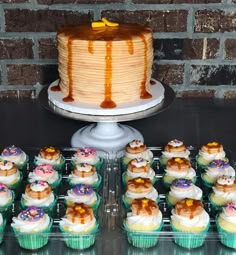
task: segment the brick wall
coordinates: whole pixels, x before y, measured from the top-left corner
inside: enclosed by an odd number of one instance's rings
[[[0,0],[0,96],[16,96],[20,93],[27,97],[37,94],[41,87],[49,84],[58,78],[57,67],[57,54],[55,37],[58,30],[67,23],[76,23],[94,20],[106,17],[114,21],[123,21],[142,24],[151,26],[154,32],[155,61],[153,67],[153,77],[172,87],[180,97],[201,97],[236,98],[236,0]]]

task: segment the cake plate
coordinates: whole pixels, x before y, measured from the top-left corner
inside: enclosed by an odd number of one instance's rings
[[[124,148],[127,143],[135,139],[144,141],[142,134],[134,128],[127,125],[121,124],[119,122],[129,121],[146,118],[157,114],[167,109],[172,103],[174,101],[175,95],[174,91],[168,86],[160,84],[158,81],[154,80],[157,86],[162,87],[164,91],[164,98],[158,103],[151,101],[151,103],[141,103],[141,108],[139,102],[137,106],[135,105],[124,107],[120,110],[110,111],[98,109],[93,110],[83,105],[81,113],[63,109],[60,107],[56,106],[54,102],[52,104],[52,99],[47,99],[50,97],[48,88],[43,88],[39,95],[39,101],[46,109],[56,114],[58,114],[68,118],[85,121],[94,123],[80,129],[73,134],[71,140],[71,147],[83,147],[87,146],[97,148],[95,149],[108,152],[111,157]]]

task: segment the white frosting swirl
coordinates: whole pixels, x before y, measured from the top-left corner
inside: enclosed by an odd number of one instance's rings
[[[17,165],[24,164],[27,158],[27,157],[26,153],[22,151],[23,152],[19,155],[5,156],[1,155],[0,159],[10,161],[16,164]]]
[[[154,201],[157,201],[158,197],[158,193],[156,189],[153,187],[151,191],[152,192],[146,193],[147,192],[143,193],[135,193],[127,190],[125,194],[126,197],[132,199],[142,198],[144,197],[150,199]]]
[[[92,168],[92,165],[87,163],[83,164],[85,163],[80,163],[76,165],[76,169],[81,172],[83,171],[86,172],[90,172]]]
[[[213,189],[212,187],[213,191],[217,197],[225,199],[227,201],[236,201],[236,192],[231,191],[229,192],[225,192],[217,190],[214,186]]]
[[[22,194],[22,198],[25,205],[28,206],[36,206],[41,207],[50,206],[54,201],[55,197],[53,193],[53,191],[48,197],[41,199],[34,199],[28,196],[28,194]]]
[[[229,166],[228,168],[224,169],[219,168],[217,169],[209,167],[205,170],[205,174],[211,178],[213,179],[217,179],[220,175],[224,175],[235,176],[235,171],[233,167]]]
[[[227,211],[225,207],[223,207],[222,211],[219,216],[220,217],[224,220],[232,224],[236,224],[236,216],[230,215]]]
[[[135,154],[130,153],[126,152],[125,155],[126,157],[130,159],[139,158],[145,158],[143,159],[150,161],[151,163],[153,156],[153,155],[152,151],[151,151],[147,149],[148,150],[146,150],[143,152]]]
[[[3,217],[1,213],[0,214],[0,225],[4,224],[3,223]]]
[[[63,163],[62,162],[62,160],[61,155],[59,158],[53,159],[46,159],[41,157],[40,154],[37,156],[35,156],[35,158],[37,165],[47,164],[56,165]]]
[[[196,171],[192,168],[191,167],[188,171],[184,172],[179,172],[171,170],[166,169],[163,171],[165,171],[167,176],[178,178],[180,178],[193,179],[196,175]]]
[[[148,172],[141,172],[139,173],[131,172],[128,168],[126,174],[132,179],[139,177],[144,178],[148,178],[152,180],[153,180],[155,176],[155,172],[151,167]]]
[[[34,171],[32,172],[30,172],[28,176],[28,180],[31,184],[32,183],[36,181],[43,180],[41,181],[46,181],[50,184],[54,183],[55,182],[59,179],[59,175],[57,171],[54,172],[52,176],[48,176],[48,179],[47,176],[42,176],[36,175],[38,174]]]
[[[0,196],[0,206],[4,206],[9,203],[9,202],[13,200],[13,196],[11,191],[9,189],[5,194],[5,196]]]
[[[191,188],[187,189],[182,188],[184,189],[176,188],[171,186],[169,194],[170,195],[179,199],[182,199],[187,198],[200,200],[202,197],[202,190],[198,187],[196,185],[192,184]]]
[[[132,162],[130,162],[132,166],[134,166],[138,168],[148,166],[146,165],[150,162],[142,158],[134,158],[136,159],[132,160]]]
[[[2,183],[6,185],[11,185],[19,181],[20,179],[20,173],[17,169],[17,172],[9,176],[0,176],[0,183]]]
[[[96,223],[96,219],[94,218],[89,222],[84,224],[74,223],[69,220],[66,218],[62,218],[60,222],[59,223],[60,225],[65,231],[73,233],[85,233],[91,231],[93,227],[94,227]]]
[[[217,159],[224,159],[226,154],[224,151],[223,151],[216,153],[208,154],[208,153],[201,150],[199,150],[199,156],[201,156],[205,159],[209,161],[211,161]]]
[[[89,165],[94,165],[100,161],[98,160],[100,160],[98,155],[96,154],[92,157],[81,157],[76,154],[74,154],[72,158],[72,160],[75,164],[86,163],[91,164]]]
[[[13,163],[10,161],[0,161],[0,171],[3,170],[9,170],[13,168]]]
[[[190,152],[191,151],[187,150],[183,152],[172,152],[162,151],[162,155],[166,158],[170,159],[176,157],[184,158],[188,159],[190,154]]]
[[[65,196],[65,200],[69,202],[76,203],[83,203],[88,205],[92,205],[96,203],[97,201],[97,197],[95,192],[91,193],[93,194],[87,195],[76,195],[73,191],[73,189],[71,189],[67,191],[67,196]]]
[[[78,183],[88,184],[90,185],[96,183],[98,180],[98,176],[96,172],[95,171],[94,175],[86,177],[80,177],[76,175],[73,173],[68,176],[69,179],[72,184],[80,184]]]

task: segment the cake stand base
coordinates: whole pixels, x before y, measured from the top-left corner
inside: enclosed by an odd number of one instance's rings
[[[95,149],[108,152],[110,156],[115,156],[117,152],[124,149],[126,144],[135,139],[143,141],[143,137],[140,132],[133,128],[129,126],[120,124],[115,122],[99,122],[96,124],[92,124],[84,127],[75,132],[72,137],[71,142],[71,147],[83,147],[87,146],[97,148]]]

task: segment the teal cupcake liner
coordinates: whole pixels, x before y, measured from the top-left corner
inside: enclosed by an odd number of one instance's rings
[[[204,173],[201,173],[201,178],[202,182],[204,185],[205,186],[208,188],[212,188],[214,185],[215,184],[208,181],[204,178]]]
[[[4,206],[0,206],[0,212],[5,219],[8,220],[11,218],[12,214],[12,206],[14,202],[15,198],[15,192],[12,190],[9,191],[12,193],[12,197],[11,201],[10,201],[5,205]]]
[[[135,247],[140,248],[149,248],[153,247],[157,244],[159,240],[159,236],[161,231],[163,227],[163,221],[161,224],[156,230],[148,232],[139,232],[130,230],[127,226],[125,222],[126,221],[123,221],[123,225],[127,235],[127,239],[130,244]]]
[[[4,235],[4,232],[7,220],[3,217],[3,222],[1,226],[0,227],[0,245],[3,241]]]
[[[94,189],[98,189],[101,183],[102,179],[101,175],[97,173],[98,177],[98,181],[96,183],[90,184],[88,184],[94,188]],[[83,183],[84,182],[72,183],[70,179],[68,177],[68,182],[70,186],[71,187],[75,186],[74,185]]]
[[[127,184],[126,176],[126,172],[125,171],[122,175],[122,182],[125,187]],[[153,186],[156,182],[157,180],[157,179],[155,176],[152,181]]]
[[[99,224],[96,224],[95,228],[89,233],[88,234],[70,233],[66,231],[59,225],[59,228],[60,230],[63,234],[64,241],[67,247],[80,250],[86,249],[94,245],[96,239],[96,235],[97,233],[99,228]]]
[[[219,238],[222,244],[230,248],[232,248],[236,249],[236,232],[229,232],[225,230],[219,225],[218,220],[218,215],[216,218],[216,222],[217,230],[219,234]]]
[[[178,229],[174,227],[172,223],[170,223],[171,229],[173,233],[174,242],[178,245],[182,247],[190,249],[195,248],[201,247],[204,244],[206,236],[210,226],[210,223],[207,225],[205,229],[199,232],[190,232],[192,231],[187,232],[179,230]]]
[[[211,192],[208,196],[208,199],[211,205],[211,207],[213,211],[213,212],[217,213],[221,210],[224,205],[219,205],[213,202],[210,197],[211,196]],[[228,202],[227,200],[226,204]]]
[[[122,195],[122,200],[124,207],[128,210],[130,209],[130,205],[132,205],[126,201],[125,196],[126,195]],[[155,202],[158,204],[160,201],[160,197],[158,196],[157,200]]]
[[[59,164],[50,164],[53,165],[53,168],[60,173],[62,173],[63,170],[65,165],[66,160],[64,156],[61,155],[61,163]],[[36,159],[34,159],[33,163],[35,167],[39,165]]]
[[[46,245],[47,245],[49,238],[49,233],[50,233],[53,222],[52,218],[51,220],[50,218],[50,223],[48,227],[44,230],[42,232],[34,233],[23,233],[17,230],[16,228],[12,227],[13,230],[18,241],[20,247],[29,250],[33,250],[38,249]]]
[[[99,157],[99,161],[95,164],[92,165],[96,168],[97,171],[100,171],[103,165],[104,161],[105,160],[101,157]],[[75,168],[77,164],[72,160],[71,163],[72,168]]]

